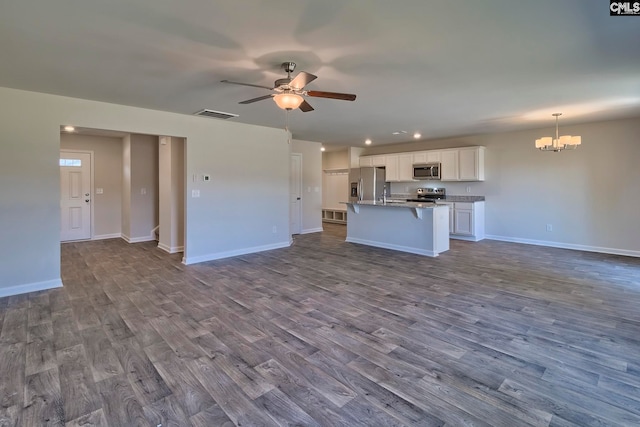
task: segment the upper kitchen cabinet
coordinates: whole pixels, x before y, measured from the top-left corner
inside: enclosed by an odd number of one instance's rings
[[[485,147],[465,147],[463,148],[444,150],[440,151],[441,159],[441,181],[484,181],[484,155]]]
[[[458,153],[458,149],[453,149],[451,150],[444,150],[440,152],[441,158],[441,181],[459,181],[458,168],[459,164]]]
[[[385,155],[386,181],[393,182],[405,182],[413,180],[413,157],[412,153],[403,153],[399,154]]]
[[[372,156],[360,156],[359,163],[360,167],[386,167],[386,162],[385,155],[374,155]]]
[[[485,147],[471,147],[467,148],[459,148],[459,165],[458,169],[459,175],[459,180],[464,181],[484,181],[485,177],[484,159],[485,151]]]
[[[441,151],[431,150],[433,151],[424,151],[416,152],[412,153],[413,157],[412,161],[415,164],[419,164],[434,163],[441,162]]]

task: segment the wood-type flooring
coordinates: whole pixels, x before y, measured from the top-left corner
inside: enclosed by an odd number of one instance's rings
[[[187,266],[181,265],[181,254],[169,255],[155,247],[155,242],[128,244],[119,239],[62,244],[62,288],[0,299],[0,426],[291,426],[640,426],[640,259],[493,241],[469,242],[451,241],[451,250],[434,259],[344,242],[345,226],[325,224],[325,232],[296,236],[292,247]]]

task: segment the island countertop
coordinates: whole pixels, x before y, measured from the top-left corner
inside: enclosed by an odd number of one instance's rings
[[[414,209],[418,208],[421,209],[432,209],[442,205],[432,202],[408,202],[405,200],[390,199],[392,200],[382,201],[367,200],[351,202],[341,202],[347,204],[368,206],[391,207],[413,208]]]

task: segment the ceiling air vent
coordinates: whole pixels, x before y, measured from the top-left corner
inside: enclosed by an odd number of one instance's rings
[[[228,119],[236,117],[238,117],[238,115],[224,112],[217,111],[209,109],[204,109],[195,113],[195,115],[208,117],[212,118],[223,119]]]

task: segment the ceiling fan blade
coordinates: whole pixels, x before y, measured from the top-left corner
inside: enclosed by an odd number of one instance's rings
[[[306,100],[302,100],[304,101],[300,104],[299,109],[304,112],[309,112],[314,110],[314,109]]]
[[[246,83],[230,81],[228,80],[221,80],[221,82],[226,83],[234,84],[239,85],[254,87],[262,88],[270,90],[274,90],[272,89],[274,88],[260,85]]]
[[[356,98],[356,94],[350,94],[330,92],[320,91],[307,91],[306,93],[308,96],[334,99],[350,101],[354,101]]]
[[[304,88],[306,85],[317,78],[315,75],[302,71],[289,83],[290,88],[300,89]]]
[[[269,94],[271,95],[266,95],[259,97],[243,101],[239,102],[239,104],[248,104],[252,103],[266,99],[272,98],[275,95],[273,95]]]

